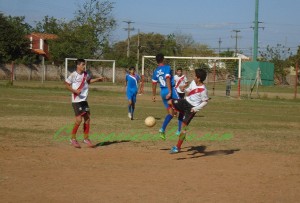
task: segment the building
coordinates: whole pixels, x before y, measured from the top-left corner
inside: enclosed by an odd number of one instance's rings
[[[43,56],[46,58],[48,58],[50,57],[49,53],[49,49],[48,40],[53,40],[58,38],[58,36],[54,34],[40,33],[31,33],[31,34],[27,36],[29,38],[30,42],[30,49],[32,49],[32,51],[38,55]]]

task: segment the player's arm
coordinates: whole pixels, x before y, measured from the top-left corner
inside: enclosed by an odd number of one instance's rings
[[[80,94],[82,89],[80,89],[74,90],[71,85],[70,83],[66,82],[65,83],[66,89],[67,89],[71,92],[75,94]]]
[[[103,80],[103,77],[97,77],[99,78],[90,79],[88,82],[88,84],[95,83],[93,82],[98,82]]]
[[[166,84],[169,92],[166,97],[166,99],[169,99],[171,96],[172,91],[171,84],[170,76],[166,76]]]
[[[197,112],[202,109],[207,105],[208,101],[205,101],[201,102],[201,104],[192,108],[191,111],[192,112]]]

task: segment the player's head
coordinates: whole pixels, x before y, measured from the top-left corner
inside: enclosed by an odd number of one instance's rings
[[[129,69],[129,73],[132,74],[136,73],[135,72],[135,67],[131,66]]]
[[[161,53],[160,53],[156,55],[156,59],[157,63],[163,63],[164,59],[164,55]]]
[[[182,74],[182,68],[177,68],[176,70],[176,74],[179,76],[183,75]]]
[[[207,74],[205,70],[203,69],[195,69],[195,75],[196,79],[200,81],[202,84],[204,82],[207,76]]]
[[[85,60],[83,59],[77,59],[76,62],[77,69],[80,69],[80,71],[83,71],[85,66]]]

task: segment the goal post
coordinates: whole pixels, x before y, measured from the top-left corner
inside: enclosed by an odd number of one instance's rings
[[[86,66],[85,67],[87,68],[89,64],[89,62],[100,62],[106,64],[112,68],[112,83],[115,83],[116,73],[116,64],[115,60],[110,60],[94,59],[84,59],[86,63]],[[75,61],[78,59],[76,58],[65,58],[65,80],[68,76],[68,71],[69,73],[68,69],[69,61]]]
[[[242,67],[241,62],[242,64],[242,58],[240,57],[186,57],[168,56],[164,56],[165,59],[170,66],[171,66],[175,71],[177,66],[178,66],[184,69],[184,68],[188,70],[193,70],[195,65],[203,62],[208,65],[208,67],[212,70],[214,70],[217,65],[220,69],[222,68],[226,69],[226,65],[224,61],[232,60],[237,62],[238,63],[237,72],[237,95],[239,99],[241,95],[241,85]],[[153,71],[157,66],[157,62],[155,60],[155,56],[143,56],[142,59],[142,78],[145,78],[145,69],[147,68]],[[212,80],[215,80],[215,76],[214,79]]]

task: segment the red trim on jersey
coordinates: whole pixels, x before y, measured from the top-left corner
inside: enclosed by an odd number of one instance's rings
[[[185,76],[183,74],[180,79],[178,81],[175,87],[176,88],[178,88],[179,84],[183,81]]]
[[[80,85],[77,90],[80,89],[82,89],[84,85],[84,83],[87,77],[87,73],[86,72],[82,73],[84,74],[84,76]],[[73,93],[74,97],[74,101],[75,99],[78,95],[79,94]]]
[[[194,94],[199,93],[200,93],[206,89],[203,88],[197,88],[193,90],[187,95],[190,96]]]

